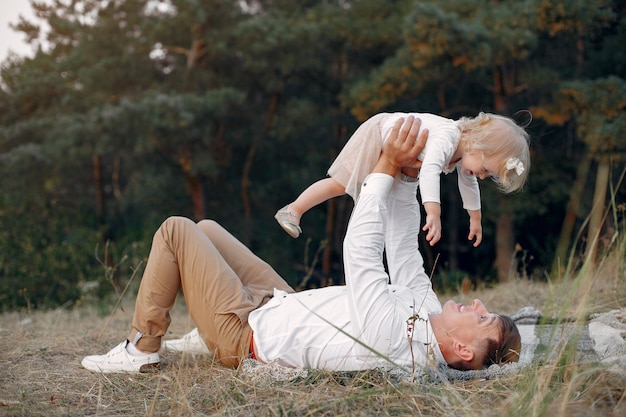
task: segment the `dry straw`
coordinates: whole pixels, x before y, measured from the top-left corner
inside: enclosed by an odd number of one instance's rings
[[[245,372],[223,368],[209,357],[163,352],[163,370],[155,375],[97,374],[81,369],[80,360],[84,355],[102,352],[113,346],[127,333],[132,310],[132,297],[126,295],[110,306],[110,314],[99,314],[96,308],[86,303],[73,309],[63,308],[51,311],[26,311],[3,313],[0,319],[0,416],[364,416],[616,416],[626,415],[626,379],[622,376],[606,373],[606,365],[579,360],[576,350],[577,332],[567,341],[555,336],[551,343],[552,357],[489,380],[446,381],[413,383],[400,381],[391,374],[378,371],[343,373],[311,371],[283,380],[265,380],[250,378]],[[519,277],[492,288],[481,288],[465,293],[443,295],[442,300],[452,297],[462,301],[480,298],[500,313],[512,314],[529,304],[551,318],[569,318],[583,324],[590,313],[608,311],[626,306],[626,234],[621,230],[594,262],[589,259],[569,268],[567,274],[560,279]],[[194,327],[180,298],[173,312],[173,324],[167,337],[179,337]]]

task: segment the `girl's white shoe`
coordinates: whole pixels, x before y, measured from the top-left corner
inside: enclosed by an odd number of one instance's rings
[[[289,210],[288,205],[278,210],[274,217],[279,224],[290,236],[294,238],[298,238],[302,231],[299,225],[300,216],[296,214]]]

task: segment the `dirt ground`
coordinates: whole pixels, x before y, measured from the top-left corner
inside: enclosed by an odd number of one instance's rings
[[[465,415],[527,415],[499,411],[498,407],[485,407],[480,401],[501,401],[503,386],[509,392],[529,384],[523,380],[529,376],[512,376],[496,382],[489,382],[490,390],[481,386],[480,394],[465,395],[469,391],[465,386],[453,387],[454,392],[424,392],[424,388],[396,387],[384,381],[352,379],[349,384],[333,375],[280,385],[269,390],[241,380],[237,371],[224,368],[214,363],[210,356],[194,357],[177,353],[160,352],[164,369],[155,374],[97,374],[83,369],[79,362],[85,355],[106,353],[127,335],[133,308],[131,296],[111,313],[89,305],[52,311],[14,312],[0,314],[0,416],[27,416],[220,415],[332,415],[346,413],[350,415],[408,415],[419,413],[436,416],[447,415],[455,407]],[[521,280],[494,288],[450,295],[465,303],[475,297],[483,299],[495,311],[510,315],[529,305],[553,315],[562,304],[558,298],[568,292],[545,284]],[[603,312],[625,305],[626,288],[622,277],[595,289],[593,297],[585,296],[591,311]],[[554,415],[614,415],[611,410],[626,410],[623,382],[608,379],[596,383],[600,392],[608,397],[596,414],[573,413],[569,408],[560,407],[559,411],[568,410],[569,414]],[[187,314],[183,301],[179,300],[172,313],[173,320],[167,338],[178,338],[195,326]],[[577,314],[575,307],[577,299],[568,299],[572,306],[565,314],[572,316]],[[321,398],[325,398],[325,405],[320,405]],[[508,402],[518,401],[509,396]],[[356,405],[360,411],[351,412]]]

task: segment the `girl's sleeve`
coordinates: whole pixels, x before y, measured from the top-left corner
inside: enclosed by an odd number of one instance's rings
[[[454,152],[454,148],[447,137],[447,132],[437,129],[430,132],[424,153],[423,154],[422,164],[419,175],[419,186],[422,203],[427,202],[432,202],[441,203],[440,188],[441,175],[446,164]]]
[[[477,210],[481,209],[480,190],[476,176],[463,174],[459,163],[457,166],[458,182],[458,187],[463,203],[463,208],[467,210]]]

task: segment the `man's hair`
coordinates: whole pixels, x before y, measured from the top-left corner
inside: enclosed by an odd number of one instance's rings
[[[488,367],[493,364],[501,365],[512,362],[516,362],[519,360],[521,347],[521,337],[518,329],[514,321],[508,316],[500,315],[501,323],[500,342],[492,339],[487,339],[487,347],[485,356],[482,364],[484,368]]]
[[[471,362],[460,360],[454,363],[448,363],[448,365],[456,369],[463,370],[475,370],[484,369],[494,364],[503,365],[510,362],[516,362],[519,360],[521,347],[521,337],[518,329],[515,323],[510,317],[502,315],[498,315],[500,332],[498,340],[490,338],[485,338],[479,341],[477,345],[478,350],[474,358]]]

